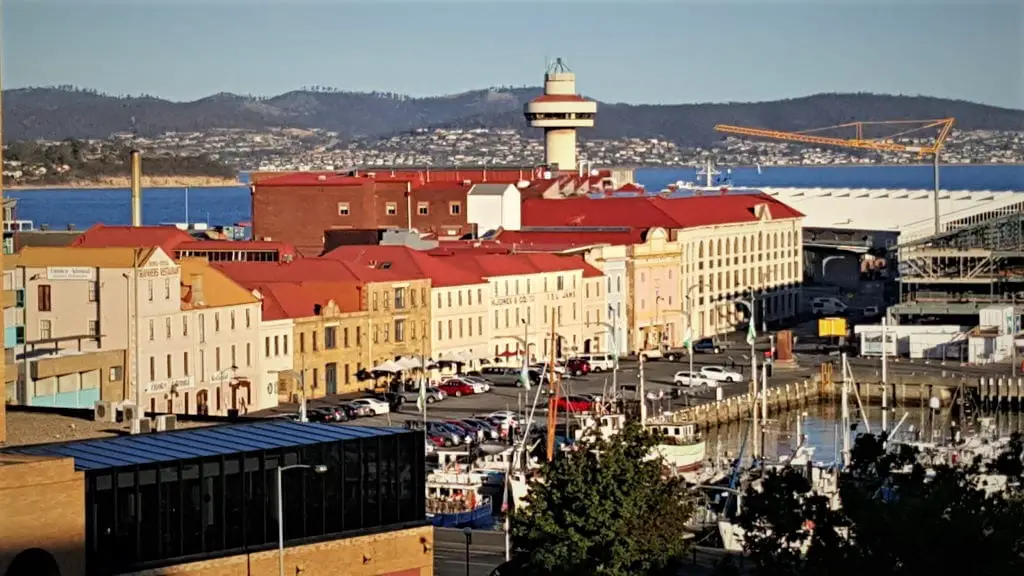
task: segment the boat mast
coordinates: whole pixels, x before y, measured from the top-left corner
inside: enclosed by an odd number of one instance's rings
[[[552,314],[551,329],[551,345],[549,363],[549,375],[548,379],[549,391],[549,395],[547,421],[546,455],[549,462],[553,460],[555,443],[555,430],[557,423],[557,405],[559,390],[558,382],[556,380],[554,367],[557,346],[556,323],[556,314]]]
[[[840,424],[842,436],[842,453],[843,469],[849,468],[851,457],[850,432],[850,411],[848,395],[849,381],[846,376],[845,368],[847,365],[846,353],[842,353],[842,359],[843,373],[841,395],[841,422]]]
[[[705,177],[705,187],[710,189],[713,185],[713,164],[710,156],[706,158]]]

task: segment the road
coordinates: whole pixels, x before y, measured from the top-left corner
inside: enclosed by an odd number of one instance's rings
[[[473,532],[467,572],[466,539],[461,530],[436,528],[434,536],[434,575],[439,576],[487,576],[497,567],[505,561],[505,544],[503,532],[487,531],[479,531]]]

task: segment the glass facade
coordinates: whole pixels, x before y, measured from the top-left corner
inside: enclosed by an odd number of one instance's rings
[[[86,471],[87,567],[88,574],[111,574],[277,547],[278,536],[277,499],[277,467],[298,464],[328,466],[324,473],[302,468],[282,471],[285,544],[340,537],[423,523],[425,516],[424,438],[419,431],[374,437],[327,442],[313,445],[143,465]]]

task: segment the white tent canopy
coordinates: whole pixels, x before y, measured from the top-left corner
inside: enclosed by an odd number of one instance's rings
[[[419,369],[428,368],[434,363],[429,360],[424,360],[417,357],[407,357],[409,356],[398,359],[395,363],[403,369],[401,370]]]
[[[373,367],[371,371],[378,372],[384,372],[395,373],[403,371],[404,368],[398,363],[394,361],[386,361],[377,366]]]

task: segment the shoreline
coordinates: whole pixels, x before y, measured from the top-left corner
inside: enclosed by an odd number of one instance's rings
[[[230,188],[247,186],[238,180],[220,177],[190,176],[142,176],[142,189],[149,189],[210,188]],[[4,184],[3,189],[9,191],[82,191],[120,189],[131,189],[131,177],[113,177],[97,180],[74,181],[58,184]]]

